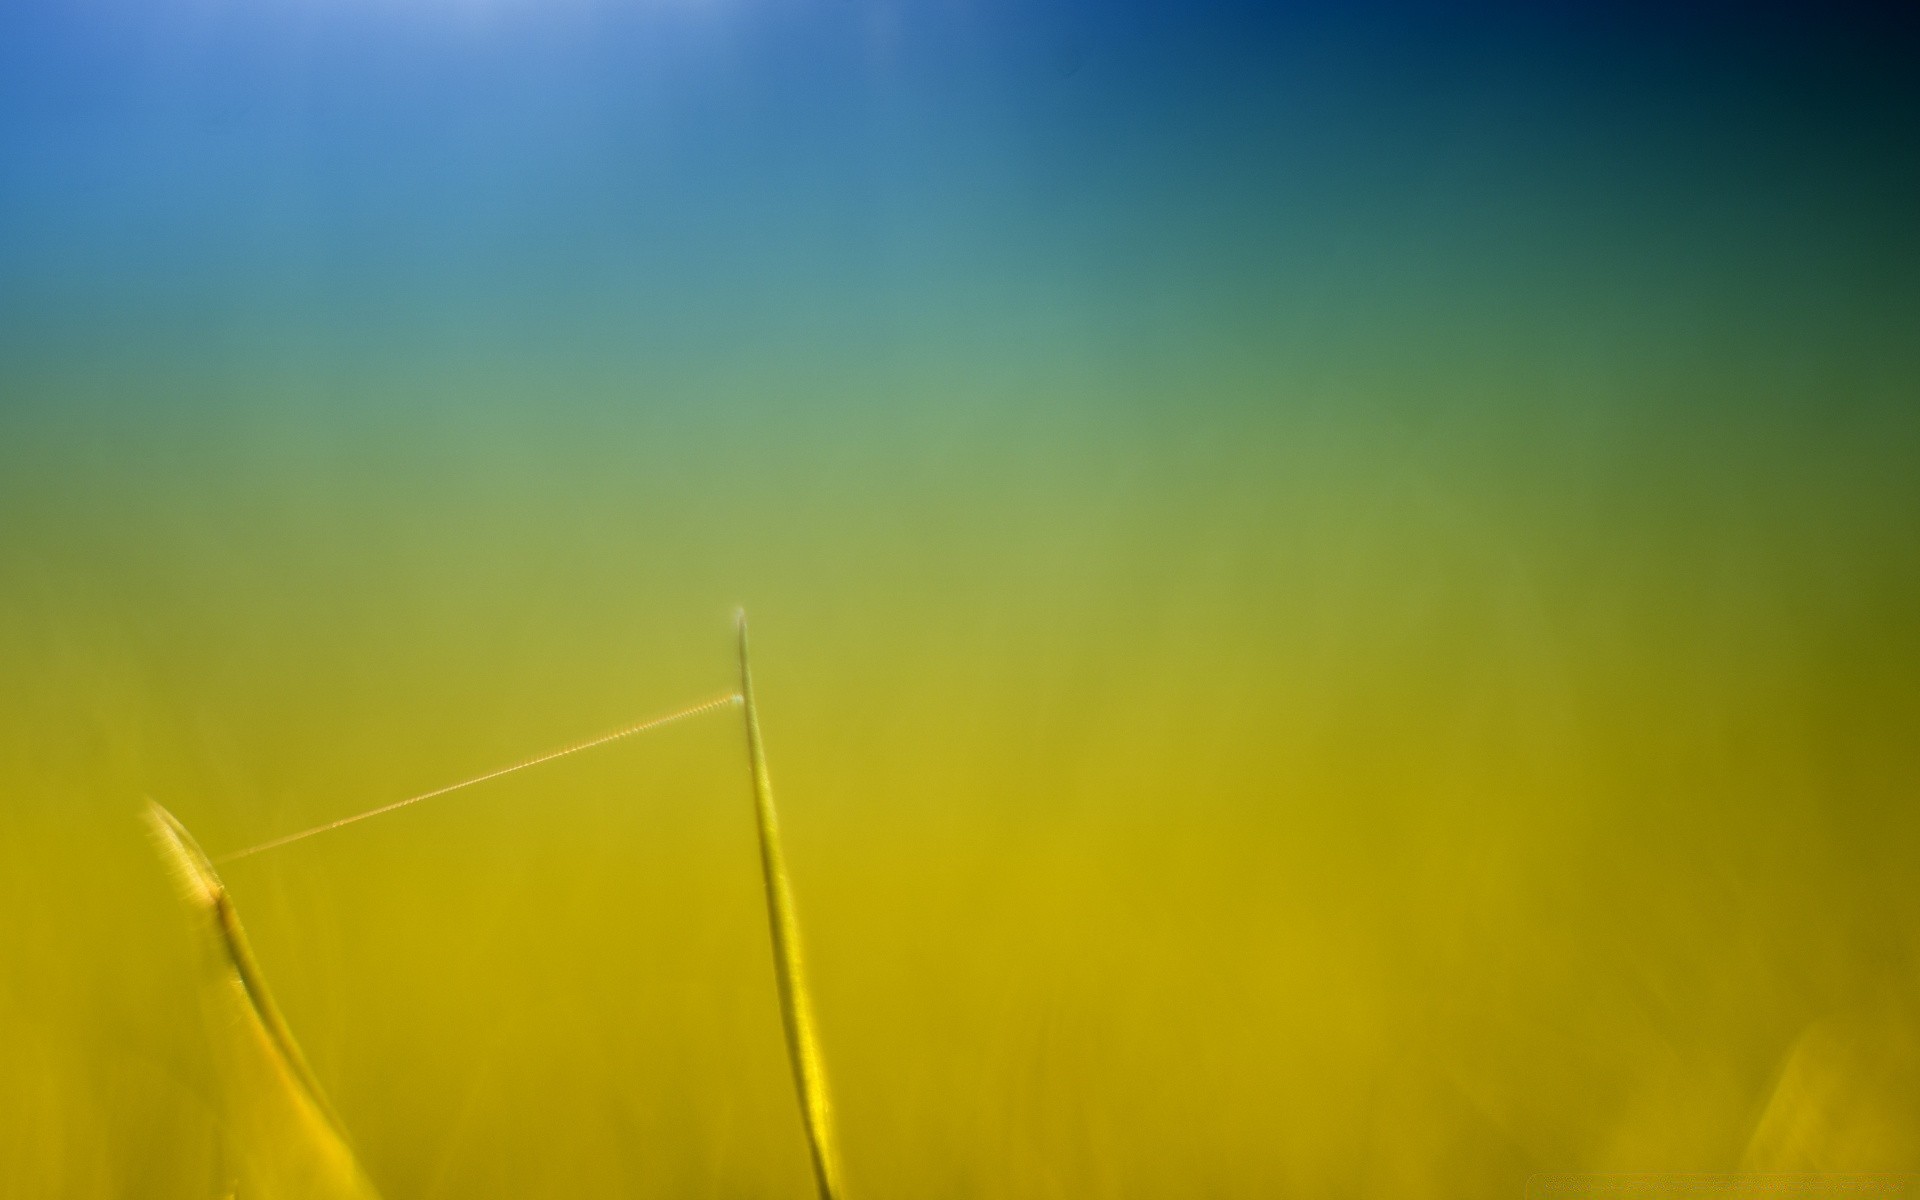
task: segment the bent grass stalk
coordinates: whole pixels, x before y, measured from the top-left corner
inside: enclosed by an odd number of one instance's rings
[[[226,887],[191,834],[164,808],[150,800],[147,815],[161,852],[179,882],[184,899],[202,921],[201,932],[212,968],[211,993],[220,1025],[215,1040],[228,1066],[226,1116],[234,1152],[242,1168],[242,1195],[257,1194],[283,1200],[376,1200],[377,1193],[358,1164],[344,1131],[266,987]]]
[[[739,694],[742,702],[779,1003],[789,1056],[797,1090],[815,1178],[822,1200],[840,1200],[844,1195],[833,1135],[832,1115],[805,976],[798,926],[779,836],[777,819],[751,681],[746,618],[743,610],[736,613],[739,662]]]

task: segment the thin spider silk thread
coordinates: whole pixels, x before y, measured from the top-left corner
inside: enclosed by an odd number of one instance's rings
[[[415,804],[651,730],[723,707],[742,703],[739,693],[729,694],[546,753],[464,780],[227,854],[213,861],[227,863]]]

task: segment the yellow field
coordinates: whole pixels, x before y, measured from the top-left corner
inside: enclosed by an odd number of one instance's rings
[[[1915,1040],[1913,726],[1912,566],[1873,515],[1906,483],[1863,448],[1847,480],[1775,477],[1758,513],[1726,470],[1658,499],[1624,486],[1606,501],[1443,471],[1431,451],[1302,431],[1168,466],[1158,451],[1065,463],[921,453],[930,477],[841,493],[823,482],[655,509],[638,483],[596,473],[549,494],[492,457],[386,506],[258,476],[160,492],[106,478],[95,515],[17,531],[5,597],[0,930],[0,1190],[11,1196],[218,1196],[246,1123],[213,1068],[223,1027],[200,1007],[194,931],[139,818],[146,795],[168,804],[215,856],[722,693],[732,686],[730,604],[756,612],[757,680],[851,1196],[1518,1195],[1535,1171],[1915,1168],[1920,1069]],[[738,715],[730,707],[222,867],[282,1009],[384,1196],[796,1195],[812,1187],[780,1031]],[[800,478],[764,443],[755,477]],[[1198,462],[1237,461],[1223,482]]]

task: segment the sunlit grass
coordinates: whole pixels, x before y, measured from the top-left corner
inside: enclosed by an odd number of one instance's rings
[[[342,1127],[266,985],[228,891],[191,834],[162,806],[150,803],[147,814],[156,841],[198,923],[207,959],[211,1041],[222,1067],[224,1090],[220,1106],[232,1179],[239,1197],[272,1197],[276,1200],[371,1200],[376,1194],[359,1164]]]
[[[743,610],[736,615],[739,667],[739,693],[742,703],[768,917],[783,1028],[801,1107],[815,1179],[823,1200],[836,1200],[843,1195],[826,1078],[805,971],[799,926],[786,867],[751,676],[746,616]]]
[[[191,833],[164,807],[150,801],[147,816],[161,850],[191,908],[203,920],[219,1013],[213,1040],[228,1069],[223,1105],[229,1148],[243,1194],[332,1200],[374,1196],[340,1123],[266,985],[225,885]],[[779,1010],[815,1182],[824,1200],[844,1197],[822,1054],[805,972],[798,920],[786,867],[751,676],[745,612],[736,613],[739,690],[736,695],[642,723],[467,780],[271,840],[227,856],[232,859],[248,858],[461,789],[556,760],[725,705],[741,708]]]

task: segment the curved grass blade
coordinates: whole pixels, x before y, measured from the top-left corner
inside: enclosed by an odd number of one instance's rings
[[[777,821],[750,675],[746,617],[743,610],[736,614],[739,661],[739,693],[742,702],[779,1001],[785,1036],[816,1181],[822,1200],[841,1200],[844,1194],[834,1140],[831,1109],[804,972],[798,926],[780,842]]]
[[[199,919],[212,970],[211,993],[217,1014],[216,1047],[227,1069],[227,1117],[242,1180],[239,1196],[257,1195],[282,1200],[376,1200],[377,1194],[361,1169],[340,1124],[265,985],[226,887],[186,828],[164,808],[150,800],[147,815],[162,854],[181,885],[183,897]]]

